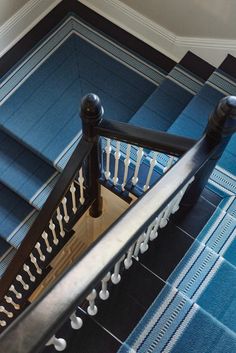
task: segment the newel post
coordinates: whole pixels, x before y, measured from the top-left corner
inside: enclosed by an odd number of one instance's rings
[[[82,125],[83,137],[86,141],[91,142],[94,144],[90,154],[88,158],[88,165],[89,187],[92,194],[94,198],[94,201],[90,209],[90,215],[95,218],[99,217],[102,213],[102,205],[101,190],[101,186],[99,182],[100,172],[100,162],[101,154],[99,142],[99,137],[96,132],[96,128],[99,124],[102,119],[103,113],[104,111],[99,98],[97,95],[90,93],[82,98],[81,105],[80,114],[82,121]]]
[[[190,186],[181,202],[181,206],[186,207],[190,207],[194,205],[204,188],[207,183],[209,178],[215,167],[215,166],[222,155],[231,137],[236,131],[236,96],[228,96],[221,99],[215,109],[210,116],[203,137],[207,151],[214,150],[214,154],[199,171],[195,176],[195,178],[193,182]]]

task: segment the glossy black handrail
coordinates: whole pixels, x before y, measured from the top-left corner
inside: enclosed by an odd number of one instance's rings
[[[47,199],[38,215],[18,249],[16,254],[3,275],[0,281],[0,298],[4,297],[19,271],[27,260],[36,243],[44,231],[56,209],[65,195],[79,169],[81,168],[82,164],[89,154],[93,147],[93,143],[86,141],[82,138],[75,149],[66,166],[59,178],[54,188]]]
[[[118,122],[113,120],[109,120],[103,119],[96,128],[97,134],[101,136],[121,141],[138,146],[139,146],[155,151],[172,155],[177,157],[181,156],[189,150],[197,142],[196,140],[168,133],[169,132],[158,131],[136,126],[131,125],[126,123]]]
[[[23,352],[28,353],[37,353],[70,315],[76,307],[99,281],[129,248],[152,221],[169,203],[182,188],[194,177],[200,173],[202,169],[208,168],[208,175],[211,171],[208,166],[213,167],[222,153],[232,134],[236,129],[236,97],[228,97],[221,101],[211,117],[203,137],[145,194],[137,201],[103,234],[83,256],[83,257],[67,270],[47,292],[28,308],[2,335],[0,352],[7,353]],[[194,180],[189,189],[194,189]]]

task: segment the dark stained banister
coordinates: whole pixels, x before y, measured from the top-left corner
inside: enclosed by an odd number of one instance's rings
[[[38,216],[34,222],[20,246],[14,258],[8,267],[0,281],[0,299],[4,297],[20,270],[26,262],[32,250],[46,228],[48,223],[67,191],[76,174],[84,161],[87,157],[92,149],[94,143],[86,141],[82,138],[72,155],[62,174],[60,176],[54,188],[42,208]]]
[[[196,142],[196,140],[184,137],[171,134],[166,132],[153,130],[141,127],[134,126],[124,123],[112,120],[107,120],[103,119],[99,124],[96,129],[97,133],[101,136],[113,139],[118,140],[138,146],[141,146],[148,149],[162,153],[170,154],[170,155],[179,157],[188,151]]]
[[[206,175],[210,175],[217,160],[221,155],[231,136],[235,132],[236,126],[235,114],[236,108],[236,97],[227,97],[221,101],[209,120],[205,133],[202,137],[158,182],[126,211],[91,247],[86,253],[57,280],[56,284],[48,288],[47,292],[28,308],[24,312],[3,334],[0,341],[0,353],[37,353],[71,314],[76,307],[104,276],[129,248],[150,223],[167,207],[176,195],[192,180],[194,180],[185,194],[191,193],[195,197],[199,196],[202,185],[201,175],[206,182]],[[97,98],[89,96],[90,104],[93,100],[97,102]]]

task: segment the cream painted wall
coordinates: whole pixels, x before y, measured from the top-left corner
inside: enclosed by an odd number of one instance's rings
[[[172,32],[177,36],[192,37],[230,39],[236,39],[236,27],[235,23],[236,7],[236,0],[144,0],[120,0],[124,3],[148,18]]]
[[[0,0],[0,26],[5,22],[12,16],[23,6],[27,3],[28,0]]]

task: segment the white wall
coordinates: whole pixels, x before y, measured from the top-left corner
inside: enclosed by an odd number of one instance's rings
[[[236,0],[79,0],[84,4],[143,41],[158,50],[177,61],[181,59],[185,54],[189,50],[216,66],[222,62],[228,53],[236,56],[236,27],[234,18],[236,13]]]
[[[178,36],[191,37],[230,39],[236,39],[236,27],[235,23],[236,9],[236,0],[144,0],[122,0],[123,3],[129,6],[151,20],[155,22],[174,33]]]
[[[0,0],[0,26],[5,22],[12,16],[24,5],[25,5],[28,0]]]
[[[29,31],[44,17],[62,0],[0,0],[0,57],[2,56]]]

